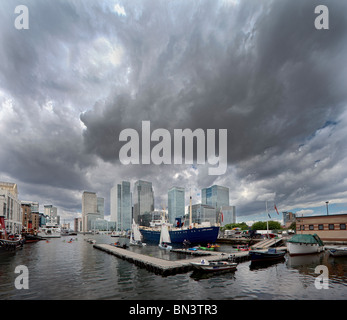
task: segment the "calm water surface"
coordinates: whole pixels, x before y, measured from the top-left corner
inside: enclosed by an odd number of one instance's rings
[[[13,254],[4,253],[0,254],[0,299],[4,300],[25,299],[31,300],[36,299],[55,300],[66,299],[101,299],[162,300],[211,299],[215,300],[234,299],[325,299],[341,300],[347,298],[347,258],[332,258],[327,253],[298,257],[291,257],[287,256],[285,261],[266,266],[257,267],[248,262],[240,263],[236,271],[222,274],[204,275],[194,272],[165,277],[151,273],[132,264],[96,249],[83,239],[92,237],[99,243],[109,243],[114,242],[116,238],[104,235],[77,235],[77,240],[68,244],[69,237],[64,237],[25,245],[23,249]],[[144,248],[129,247],[135,251],[169,260],[184,259],[189,257],[173,253],[164,252],[156,246],[148,246]],[[317,265],[326,265],[329,270],[329,289],[316,289],[314,284],[317,276],[314,271]],[[29,271],[29,289],[19,290],[15,288],[15,278],[19,275],[14,272],[17,265],[26,265]],[[219,250],[232,253],[232,246],[222,245]]]

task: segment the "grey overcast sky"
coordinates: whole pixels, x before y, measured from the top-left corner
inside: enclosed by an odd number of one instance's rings
[[[269,201],[269,206],[276,219],[273,207],[275,201],[279,211],[293,210],[302,214],[325,214],[325,201],[330,201],[331,213],[347,212],[347,89],[347,1],[256,0],[107,0],[1,0],[0,13],[0,180],[17,182],[21,200],[30,200],[57,206],[62,219],[71,219],[80,215],[82,191],[94,191],[105,200],[105,214],[109,215],[110,187],[124,179],[133,183],[139,179],[152,181],[155,195],[155,208],[167,207],[167,190],[172,186],[185,186],[187,202],[191,188],[194,202],[200,202],[200,188],[218,184],[230,187],[230,201],[243,221],[258,218],[265,210],[265,201]],[[207,174],[208,165],[122,165],[119,160],[119,151],[124,142],[119,142],[119,133],[126,128],[134,128],[141,134],[141,123],[150,119],[151,129],[166,128],[173,135],[173,129],[228,129],[228,167],[225,175],[213,176]],[[314,11],[317,5],[326,5],[329,10],[329,30],[316,30],[314,23],[317,16]],[[16,30],[14,22],[17,16],[14,12],[17,5],[26,5],[29,11],[29,29]]]

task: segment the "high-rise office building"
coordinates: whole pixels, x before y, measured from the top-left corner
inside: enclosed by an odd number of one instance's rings
[[[104,202],[105,202],[104,198],[100,197],[97,197],[97,212],[100,216],[100,219],[104,219]]]
[[[179,217],[184,217],[185,211],[185,189],[181,187],[173,187],[169,189],[168,194],[168,210],[169,222],[175,226],[175,219]]]
[[[83,232],[87,232],[90,228],[90,223],[88,223],[88,215],[96,215],[97,213],[97,196],[95,192],[92,192],[84,191],[82,197],[82,230]]]
[[[229,188],[217,185],[213,185],[213,186],[207,188],[203,188],[201,192],[202,200],[202,204],[205,204],[214,207],[216,210],[216,212],[219,212],[221,207],[224,206],[229,206]]]
[[[221,224],[221,226],[225,226],[227,224],[236,223],[236,207],[234,206],[222,206],[220,210],[219,215],[217,212],[217,222]]]
[[[130,189],[130,182],[122,181],[121,184],[118,184],[111,189],[111,221],[116,222],[116,226],[117,230],[128,230],[131,228],[132,218],[132,197]]]
[[[142,224],[140,220],[149,220],[144,216],[148,216],[154,209],[154,194],[151,182],[141,180],[137,180],[134,186],[133,199],[134,208],[133,209],[134,219],[137,223]]]
[[[55,223],[59,225],[60,223],[60,216],[56,213],[58,213],[57,207],[55,207],[52,205],[44,205],[44,213],[47,218],[48,216],[47,220],[48,222]]]
[[[195,223],[200,224],[209,222],[211,226],[212,225],[215,225],[216,221],[216,217],[215,208],[211,206],[203,204],[194,204],[196,205],[192,205],[192,222]]]

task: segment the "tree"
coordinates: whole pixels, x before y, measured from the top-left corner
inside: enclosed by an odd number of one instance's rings
[[[228,224],[223,227],[224,230],[230,230],[234,228],[241,228],[241,230],[247,230],[249,229],[248,225],[244,222],[240,223],[234,223]]]
[[[267,222],[265,221],[258,221],[253,224],[251,228],[253,230],[267,230]],[[279,222],[270,220],[272,221],[270,221],[268,222],[268,226],[269,230],[279,230],[281,229],[281,225]]]

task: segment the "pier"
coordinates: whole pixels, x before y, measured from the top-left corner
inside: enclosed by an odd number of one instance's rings
[[[248,252],[225,253],[221,252],[213,251],[208,252],[199,250],[195,251],[192,251],[184,249],[174,249],[172,252],[184,254],[189,254],[198,257],[190,259],[170,261],[137,253],[121,248],[116,247],[108,244],[94,244],[93,247],[113,255],[136,265],[147,270],[163,276],[172,275],[179,273],[184,273],[192,270],[193,268],[190,262],[200,262],[203,255],[207,261],[218,261],[225,260],[232,255],[234,260],[237,262],[248,260]]]

